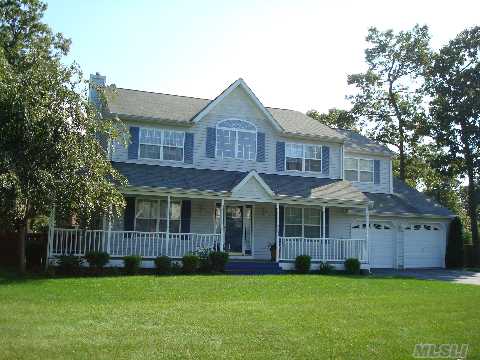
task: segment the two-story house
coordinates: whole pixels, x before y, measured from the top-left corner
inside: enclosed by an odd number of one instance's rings
[[[384,268],[444,267],[447,229],[452,213],[392,176],[392,151],[352,131],[332,129],[298,111],[265,107],[242,79],[238,79],[212,100],[118,88],[107,93],[107,108],[103,115],[120,118],[129,129],[130,141],[128,148],[116,143],[109,143],[109,156],[114,167],[128,179],[128,187],[121,189],[127,201],[124,216],[105,225],[103,229],[86,231],[77,239],[78,229],[52,229],[50,233],[50,255],[68,251],[82,255],[89,247],[101,247],[117,258],[131,254],[141,255],[147,267],[156,256],[167,255],[176,258],[203,248],[214,248],[228,251],[233,259],[270,259],[272,244],[278,261],[283,268],[289,268],[297,255],[308,254],[314,262],[325,261],[341,265],[346,258],[355,257],[362,261],[363,267]],[[107,78],[97,74],[91,76],[91,81],[104,86]],[[91,97],[97,96],[91,88]]]

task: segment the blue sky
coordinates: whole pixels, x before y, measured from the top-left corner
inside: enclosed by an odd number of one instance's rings
[[[445,43],[466,27],[478,25],[480,1],[403,1],[399,2],[377,1],[252,1],[248,0],[228,1],[140,1],[92,1],[51,0],[44,20],[56,31],[62,32],[74,42],[69,59],[77,61],[86,75],[97,71],[107,76],[107,81],[121,87],[208,98],[214,97],[237,78],[242,77],[266,106],[288,108],[304,111],[314,108],[324,111],[332,107],[349,107],[344,95],[348,92],[346,74],[364,71],[363,54],[368,27],[407,29],[417,23],[430,25],[433,46],[437,47]]]

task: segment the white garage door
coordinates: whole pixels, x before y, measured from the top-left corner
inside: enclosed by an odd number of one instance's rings
[[[405,268],[417,268],[444,267],[445,245],[445,230],[438,224],[428,224],[416,223],[414,224],[410,224],[404,227],[404,239],[405,245],[404,258]]]
[[[369,240],[370,248],[369,246],[370,253],[369,255],[371,268],[393,268],[395,265],[395,251],[394,232],[392,227],[389,223],[379,222],[371,222],[369,229]],[[361,223],[352,225],[352,238],[364,238],[366,225],[365,223]]]

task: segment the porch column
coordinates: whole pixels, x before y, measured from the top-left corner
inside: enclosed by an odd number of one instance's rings
[[[166,233],[166,255],[169,256],[169,249],[170,231],[170,214],[171,200],[171,196],[169,195],[167,195],[167,214]]]
[[[279,245],[280,247],[279,234],[279,223],[280,217],[279,219],[280,212],[279,208],[279,204],[277,201],[276,206],[276,220],[277,218],[276,225],[276,261],[278,264],[279,260],[279,256],[280,252]]]
[[[365,216],[366,230],[365,234],[366,238],[366,258],[369,264],[369,210],[368,205],[365,209]]]
[[[221,233],[220,246],[220,251],[224,251],[224,245],[225,241],[224,234],[225,236],[224,225],[224,209],[225,201],[222,197],[221,201],[220,216],[220,229]]]
[[[326,221],[325,210],[325,206],[322,206],[322,258],[324,262],[325,260],[325,255],[326,237]]]
[[[112,206],[110,206],[109,216],[108,221],[108,233],[107,240],[106,253],[107,251],[110,255],[110,245],[111,239],[112,221]]]

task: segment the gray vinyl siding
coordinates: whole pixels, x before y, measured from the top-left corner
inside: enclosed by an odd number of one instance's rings
[[[196,124],[183,126],[167,123],[163,126],[160,122],[144,121],[128,121],[127,126],[154,127],[194,133],[193,164],[187,164],[183,162],[145,159],[128,159],[128,153],[125,147],[117,143],[112,144],[111,160],[119,162],[130,162],[166,166],[193,167],[203,169],[224,170],[248,172],[254,170],[260,173],[275,173],[283,175],[319,177],[328,176],[317,172],[276,171],[276,145],[277,141],[320,145],[329,146],[330,150],[329,163],[329,178],[337,179],[342,177],[342,154],[341,145],[337,143],[318,142],[285,136],[275,129],[270,122],[241,87],[238,87]],[[265,133],[265,162],[258,162],[253,160],[210,158],[206,157],[206,136],[208,127],[215,127],[218,122],[230,118],[234,118],[246,120],[257,126],[259,132]],[[380,159],[380,184],[354,183],[356,187],[362,191],[390,193],[390,174],[389,159],[381,156],[374,156],[358,155],[346,152],[346,156],[351,155],[375,159]]]
[[[345,152],[345,158],[349,157],[378,160],[380,161],[380,184],[375,184],[372,182],[367,183],[365,182],[352,182],[353,186],[363,192],[380,193],[391,193],[391,175],[390,166],[391,160],[388,158],[380,156],[368,155],[350,152]]]
[[[197,199],[192,199],[192,206],[190,230],[193,233],[208,234],[212,234],[215,232],[214,219],[215,200]]]

